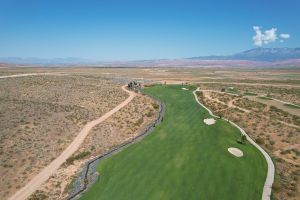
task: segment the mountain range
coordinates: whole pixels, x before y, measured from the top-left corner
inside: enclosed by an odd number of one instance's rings
[[[130,66],[137,67],[170,67],[168,66],[181,67],[185,66],[188,67],[202,66],[206,67],[213,66],[219,67],[228,66],[238,67],[249,66],[283,66],[300,67],[300,48],[256,48],[238,53],[232,55],[224,56],[201,56],[188,58],[178,59],[165,59],[147,60],[125,61],[99,61],[77,58],[76,57],[48,59],[38,58],[4,57],[0,58],[0,63],[14,64],[21,65],[32,65],[57,66],[100,66],[108,66],[115,67],[119,66],[124,67]]]
[[[227,56],[202,56],[189,58],[191,59],[212,60],[241,60],[262,61],[269,61],[269,62],[286,60],[295,59],[300,59],[300,48],[254,48],[256,49],[252,49],[235,54]]]

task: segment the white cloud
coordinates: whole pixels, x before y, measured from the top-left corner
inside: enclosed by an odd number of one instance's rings
[[[263,35],[259,27],[258,26],[254,26],[253,28],[256,33],[256,34],[257,35],[253,36],[253,40],[255,45],[260,46],[262,45],[262,35]]]
[[[272,28],[263,32],[259,26],[253,26],[253,30],[255,31],[255,35],[252,38],[254,42],[254,45],[259,46],[273,42],[274,42],[278,39],[277,34],[277,28]],[[284,33],[283,33],[279,35],[280,40],[278,41],[283,42],[287,39],[290,38],[290,34]]]
[[[253,26],[253,28],[256,34],[253,37],[254,45],[258,46],[262,46],[263,44],[267,44],[273,42],[277,40],[277,36],[276,32],[277,30],[276,28],[272,28],[263,32],[262,32],[261,28],[257,26]]]
[[[290,34],[286,34],[282,33],[284,34],[280,34],[280,38],[285,39],[286,39],[290,38]]]

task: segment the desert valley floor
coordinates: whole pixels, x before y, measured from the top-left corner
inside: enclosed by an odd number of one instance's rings
[[[94,170],[98,179],[77,197],[84,199],[262,199],[270,164],[260,150],[251,143],[251,138],[270,158],[275,167],[272,184],[272,199],[298,199],[300,195],[300,158],[300,71],[296,69],[257,69],[253,70],[216,68],[118,68],[72,67],[67,68],[13,67],[0,67],[0,172],[5,175],[0,177],[0,194],[3,199],[67,199],[76,187],[76,181],[86,162],[97,156],[102,155],[127,143],[131,144],[100,161]],[[29,184],[54,162],[58,167],[38,184]],[[148,134],[135,141],[136,137],[155,122],[160,115],[162,103],[166,106],[160,123],[152,127]],[[141,84],[141,90],[134,91],[126,87],[131,80]],[[229,121],[242,128],[251,137],[245,140],[239,129],[233,125]],[[61,164],[55,163],[61,155]],[[72,149],[69,155],[65,153],[68,148]],[[30,189],[25,192],[26,185]],[[212,110],[212,116],[207,109]],[[74,141],[79,141],[74,147]]]

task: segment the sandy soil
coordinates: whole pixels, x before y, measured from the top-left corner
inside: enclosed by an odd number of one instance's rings
[[[0,174],[6,174],[0,177],[0,193],[1,199],[6,199],[13,194],[27,183],[45,167],[63,152],[86,124],[88,122],[98,118],[118,105],[128,97],[128,93],[121,89],[121,84],[98,77],[73,75],[63,76],[41,74],[39,75],[0,79]]]
[[[282,199],[289,199],[293,200],[298,198],[300,195],[299,173],[300,159],[299,160],[300,147],[298,144],[300,137],[299,133],[300,129],[299,117],[271,105],[264,104],[257,101],[253,101],[247,98],[240,98],[232,102],[232,104],[241,108],[249,110],[251,112],[243,112],[242,110],[230,107],[226,104],[237,97],[233,95],[227,95],[225,98],[222,93],[215,93],[213,97],[219,101],[213,101],[209,98],[207,98],[202,92],[198,94],[199,100],[219,115],[231,120],[243,127],[248,134],[261,146],[268,151],[269,154],[274,157],[274,160],[276,164],[276,174],[272,192],[273,194],[273,198],[277,200]]]
[[[300,116],[300,109],[292,108],[289,107],[283,104],[285,104],[289,102],[284,102],[273,100],[269,100],[261,99],[255,96],[247,96],[246,98],[262,103],[263,103],[270,106],[274,106],[278,108],[294,115]]]
[[[229,95],[218,91],[210,91],[204,90],[200,90],[198,91],[202,91],[205,96],[205,98],[207,98],[212,101],[214,101],[227,106],[228,107],[232,108],[236,108],[244,112],[250,113],[249,112],[251,111],[246,109],[245,109],[238,106],[234,105],[234,102],[241,98],[236,95],[231,95],[235,97],[235,98],[228,100],[230,101],[225,102],[221,101],[217,98],[214,98],[213,93],[217,92],[218,93],[222,94],[223,95]]]
[[[287,104],[290,102],[286,102],[279,100],[269,100],[261,99],[256,96],[241,96],[234,94],[227,93],[215,90],[199,90],[202,91],[205,96],[205,98],[207,98],[212,101],[214,101],[227,106],[231,108],[236,108],[247,113],[251,112],[250,110],[240,107],[234,104],[234,102],[235,102],[242,98],[247,98],[251,100],[259,102],[265,104],[269,106],[274,106],[278,108],[294,115],[300,116],[300,109],[291,108],[283,104]],[[221,101],[225,99],[224,98],[220,100],[219,101],[220,96],[219,96],[214,95],[214,93],[222,94],[224,96],[231,96],[230,100],[226,101],[227,102]]]
[[[34,192],[53,174],[66,160],[68,158],[78,149],[89,132],[93,127],[107,119],[109,117],[120,109],[126,105],[134,98],[136,94],[134,92],[127,90],[123,85],[122,89],[129,93],[129,97],[123,102],[113,109],[99,118],[88,123],[87,123],[81,131],[69,146],[61,153],[59,157],[58,157],[54,160],[27,184],[16,193],[8,199],[13,200],[24,200],[27,198]]]
[[[239,129],[240,133],[246,136],[248,142],[249,142],[254,146],[262,153],[264,157],[267,162],[268,170],[267,169],[267,174],[263,189],[262,196],[262,200],[270,200],[270,198],[272,190],[272,185],[274,181],[275,172],[275,168],[272,160],[268,153],[259,145],[248,135],[244,129],[243,129],[237,124],[229,119],[223,118],[223,119],[227,121],[232,125]],[[195,98],[197,102],[198,103],[208,111],[211,116],[216,117],[216,116],[212,111],[211,109],[207,107],[202,103],[200,102],[203,102],[203,98],[205,98],[202,91],[200,91],[200,88],[196,88],[198,89],[193,92]]]
[[[82,165],[93,156],[104,154],[112,148],[118,145],[130,140],[135,137],[157,118],[159,109],[154,105],[158,104],[146,95],[138,94],[129,104],[121,109],[106,120],[93,128],[85,139],[80,148],[74,155],[78,155],[84,152],[91,152],[91,154],[76,160],[71,164],[65,164],[60,167],[31,197],[33,199],[43,196],[49,200],[62,200],[67,196],[69,188],[72,188],[72,181],[76,175],[81,169]]]

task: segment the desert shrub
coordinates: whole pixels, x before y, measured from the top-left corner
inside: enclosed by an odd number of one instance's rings
[[[203,97],[203,92],[199,91],[196,91],[196,95],[199,97]]]
[[[256,143],[260,144],[264,144],[265,142],[263,138],[259,137],[255,139]]]
[[[152,103],[152,107],[155,109],[159,109],[159,105],[155,103]]]
[[[290,154],[291,152],[291,150],[289,149],[287,150],[282,150],[280,153],[280,154],[285,155],[286,154]]]
[[[279,191],[280,190],[282,186],[279,180],[275,180],[272,186],[272,189],[275,191]]]
[[[293,189],[288,192],[287,193],[288,196],[291,197],[295,197],[296,195],[296,193],[294,189]]]
[[[292,149],[292,152],[293,150],[298,158],[300,155],[300,151],[299,151],[296,149]]]
[[[147,118],[148,116],[149,118],[153,116],[153,112],[151,111],[150,111],[146,114]]]
[[[48,196],[45,194],[46,193],[40,190],[38,190],[28,199],[31,200],[43,200],[48,199]]]
[[[135,122],[136,127],[137,126],[140,126],[144,121],[144,119],[143,118],[139,118],[137,121],[138,122]]]
[[[66,164],[69,165],[73,164],[75,160],[79,160],[87,156],[88,154],[89,156],[91,152],[89,151],[84,151],[74,156],[69,157],[66,161]]]

